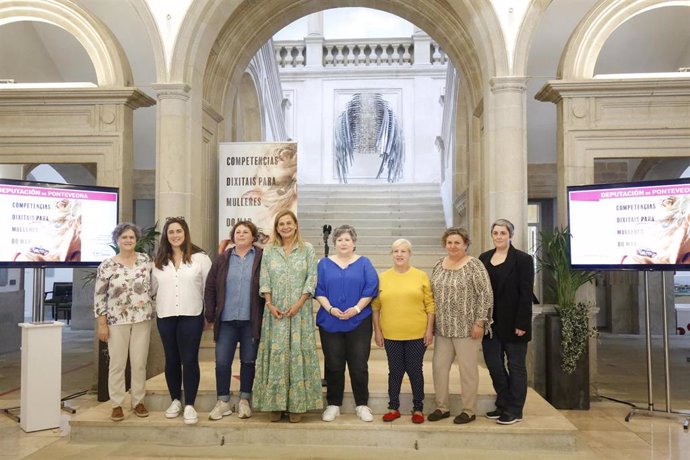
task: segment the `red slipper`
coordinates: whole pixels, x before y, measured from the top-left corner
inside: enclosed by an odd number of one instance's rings
[[[388,413],[384,414],[382,418],[384,422],[391,422],[396,419],[400,418],[401,416],[400,412],[397,410],[390,410]]]

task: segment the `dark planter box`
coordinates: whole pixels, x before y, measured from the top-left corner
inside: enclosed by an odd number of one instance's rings
[[[561,331],[562,323],[559,315],[555,314],[545,315],[546,391],[546,398],[556,409],[590,410],[590,402],[589,361],[588,346],[580,358],[573,374],[566,374],[561,368]]]

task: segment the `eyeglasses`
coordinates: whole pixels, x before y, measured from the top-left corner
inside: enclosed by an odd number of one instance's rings
[[[174,217],[168,217],[166,218],[166,222],[175,221],[185,221],[185,217],[183,216],[178,216]]]

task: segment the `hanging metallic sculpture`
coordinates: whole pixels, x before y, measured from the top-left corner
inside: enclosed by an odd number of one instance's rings
[[[375,178],[380,179],[386,169],[389,184],[401,180],[404,161],[404,142],[402,128],[389,105],[379,93],[356,93],[346,105],[345,109],[338,118],[334,129],[335,145],[336,168],[340,182],[347,183],[349,169],[355,159],[355,155],[377,154],[382,159]]]

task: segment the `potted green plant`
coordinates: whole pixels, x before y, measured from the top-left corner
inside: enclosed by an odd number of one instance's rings
[[[555,315],[547,315],[545,320],[546,328],[546,399],[559,409],[589,409],[589,375],[588,348],[589,338],[596,334],[596,329],[589,325],[589,317],[590,303],[576,301],[576,294],[580,287],[593,281],[598,276],[596,272],[573,269],[570,264],[570,241],[572,237],[568,227],[560,228],[556,227],[552,232],[541,232],[537,263],[539,271],[548,272],[554,281],[550,285],[557,303]]]

